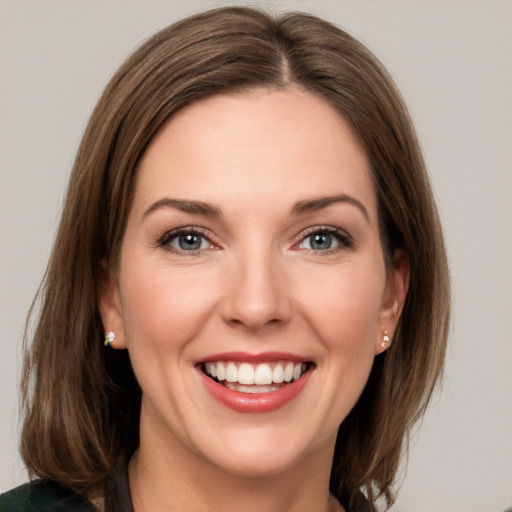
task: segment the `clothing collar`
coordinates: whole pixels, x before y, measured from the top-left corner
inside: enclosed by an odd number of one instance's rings
[[[105,503],[104,512],[133,512],[133,507],[131,499],[128,476],[128,458],[123,456],[118,459],[113,471],[108,479],[105,490]]]

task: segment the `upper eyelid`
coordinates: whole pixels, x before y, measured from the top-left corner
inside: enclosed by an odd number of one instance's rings
[[[205,228],[200,227],[196,226],[183,226],[171,229],[164,231],[161,235],[157,237],[157,244],[167,243],[171,239],[182,234],[197,234],[203,237],[208,240],[211,244],[216,245],[220,245],[218,241],[215,240],[216,237],[212,236],[210,231]]]
[[[297,238],[299,241],[314,233],[325,232],[337,234],[342,235],[348,239],[353,240],[353,238],[349,232],[342,228],[333,226],[325,225],[320,225],[316,226],[312,226],[301,231]]]

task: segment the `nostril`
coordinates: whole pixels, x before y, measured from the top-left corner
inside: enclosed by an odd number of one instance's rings
[[[270,263],[257,261],[250,265],[245,265],[234,274],[222,304],[222,314],[226,322],[233,326],[243,325],[250,329],[259,329],[265,326],[271,325],[275,326],[287,322],[291,311],[290,299],[287,286],[276,274],[275,268],[269,268]]]

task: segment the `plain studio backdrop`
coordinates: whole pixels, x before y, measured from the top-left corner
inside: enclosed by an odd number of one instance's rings
[[[358,1],[301,0],[254,3],[272,10],[303,10],[318,14],[352,33],[371,48],[389,70],[406,98],[419,134],[440,209],[450,257],[454,296],[454,314],[444,383],[410,445],[410,462],[394,512],[500,512],[512,504],[512,17],[512,2],[505,0],[458,1],[442,0],[362,0]],[[158,29],[186,15],[227,2],[163,0],[136,1],[64,0],[0,0],[0,408],[0,489],[4,491],[27,480],[18,454],[19,422],[17,408],[17,384],[21,361],[21,342],[24,319],[46,266],[73,157],[90,113],[111,74],[136,45]]]

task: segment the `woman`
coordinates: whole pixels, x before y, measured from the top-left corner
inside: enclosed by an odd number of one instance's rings
[[[41,312],[26,360],[23,384],[25,416],[21,451],[31,475],[43,479],[5,494],[0,503],[7,510],[217,510],[375,510],[379,499],[390,506],[402,447],[413,424],[423,413],[442,370],[448,323],[449,296],[446,260],[440,226],[421,155],[407,111],[389,76],[368,50],[344,32],[310,15],[292,14],[274,18],[250,8],[223,8],[185,19],[156,34],[129,57],[109,83],[92,116],[77,155],[54,248],[41,295]]]

